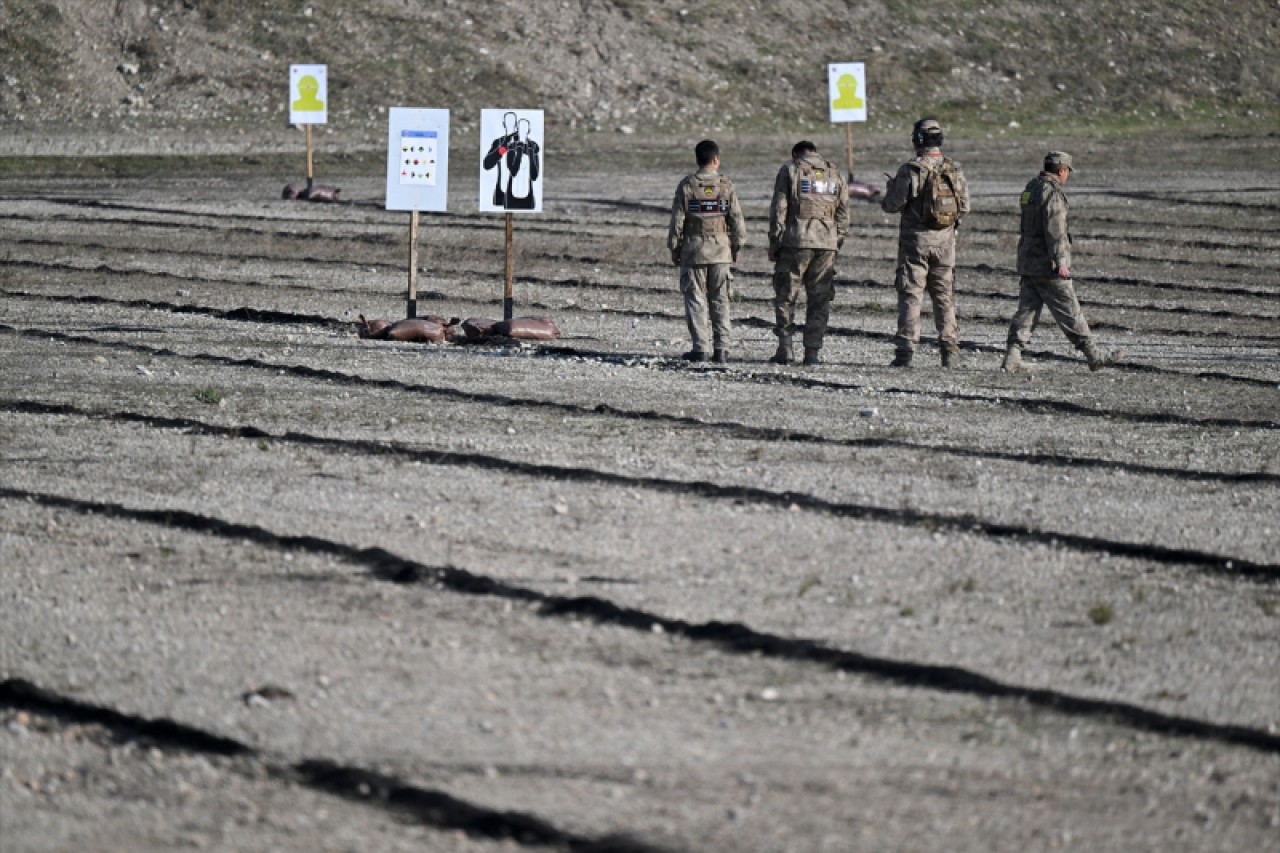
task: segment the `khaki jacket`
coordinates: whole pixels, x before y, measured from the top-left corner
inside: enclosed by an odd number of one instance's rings
[[[803,158],[784,165],[777,174],[770,210],[769,250],[773,255],[782,249],[817,249],[838,251],[849,229],[848,187],[837,166],[814,154],[808,154]],[[806,163],[816,178],[819,174],[830,201],[826,215],[810,216],[812,203],[806,206],[806,200],[800,186],[800,175]]]
[[[1018,274],[1032,276],[1053,276],[1060,266],[1071,267],[1071,240],[1068,228],[1068,200],[1057,176],[1042,172],[1028,183],[1020,197],[1021,227],[1017,255]]]
[[[939,168],[944,158],[941,149],[935,147],[922,150],[916,157],[902,165],[889,183],[880,205],[886,213],[901,213],[899,230],[901,235],[923,237],[942,242],[954,239],[955,227],[934,229],[925,224],[923,214],[924,204],[921,193],[925,180],[924,170]],[[970,213],[970,201],[967,182],[959,165],[952,161],[955,171],[955,189],[960,219]]]
[[[694,175],[685,177],[677,187],[672,206],[667,242],[673,261],[685,266],[725,263],[732,263],[746,243],[745,223],[736,191],[728,176],[719,175],[715,170],[699,169]],[[689,213],[690,200],[697,198],[692,186],[718,183],[717,202],[724,224],[713,229],[703,229],[693,221],[699,218]]]

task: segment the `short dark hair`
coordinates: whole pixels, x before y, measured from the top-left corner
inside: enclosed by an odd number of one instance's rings
[[[715,141],[707,139],[700,142],[695,146],[695,155],[696,161],[699,166],[708,166],[719,154],[719,146]]]
[[[807,154],[818,152],[817,146],[812,142],[807,140],[798,142],[793,146],[792,155],[793,159],[797,159]]]

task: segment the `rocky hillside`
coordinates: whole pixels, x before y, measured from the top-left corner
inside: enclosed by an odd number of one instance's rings
[[[460,124],[479,106],[541,105],[556,122],[580,129],[655,131],[817,127],[825,124],[825,62],[867,62],[872,130],[898,128],[923,112],[938,112],[954,124],[1014,127],[1033,125],[1118,127],[1191,121],[1201,126],[1275,127],[1280,76],[1280,5],[1273,0],[1177,0],[1151,5],[1084,0],[1066,4],[949,0],[923,5],[893,0],[806,2],[631,0],[361,0],[0,0],[0,125],[13,132],[39,127],[124,123],[142,127],[282,125],[286,118],[286,69],[291,62],[327,63],[330,70],[330,125],[378,137],[387,105],[441,106],[459,110]]]

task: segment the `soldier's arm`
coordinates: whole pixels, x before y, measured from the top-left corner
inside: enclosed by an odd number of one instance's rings
[[[683,232],[685,217],[685,181],[681,181],[676,190],[672,206],[667,239],[667,245],[672,255],[673,264],[679,264],[683,238]]]
[[[1058,190],[1052,192],[1045,201],[1043,209],[1045,218],[1044,229],[1046,248],[1060,277],[1068,279],[1072,259],[1067,217],[1068,210],[1065,196]],[[1062,275],[1062,270],[1068,270],[1068,275]]]
[[[916,171],[909,162],[901,166],[895,175],[888,183],[885,194],[881,201],[882,210],[888,213],[898,213],[904,208],[916,192]]]
[[[849,230],[850,224],[847,183],[841,178],[839,182],[835,212],[835,222],[839,241],[841,245]]]
[[[957,166],[955,170],[956,180],[956,192],[958,204],[959,217],[962,218],[968,215],[971,209],[969,192],[966,179],[961,169]]]
[[[776,178],[770,209],[769,242],[769,253],[771,260],[781,248],[782,238],[786,228],[791,187],[791,177],[788,169],[784,166],[780,169]]]
[[[728,216],[728,222],[731,250],[734,262],[736,263],[741,250],[747,242],[745,222],[735,188],[730,195],[730,208]]]

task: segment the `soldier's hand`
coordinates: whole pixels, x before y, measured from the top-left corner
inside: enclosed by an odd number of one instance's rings
[[[768,260],[771,262],[777,262],[777,251],[770,249],[767,253]]]
[[[1071,273],[1069,267],[1065,265],[1060,265],[1057,270],[1057,277],[1064,280],[1071,279]]]
[[[671,256],[673,265],[678,266],[680,265],[681,257],[681,252],[678,248],[672,251]]]

